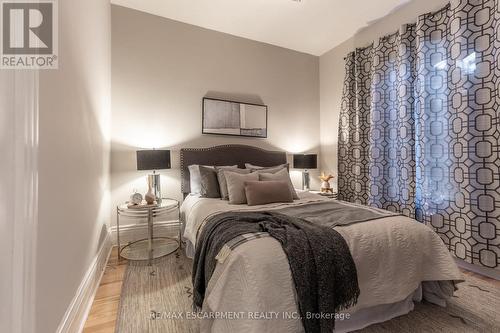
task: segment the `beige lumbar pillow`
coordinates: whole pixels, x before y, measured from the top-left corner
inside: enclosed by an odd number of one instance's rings
[[[294,188],[292,183],[288,172],[286,169],[282,169],[282,170],[275,173],[259,173],[259,180],[264,181],[286,181],[288,184],[288,186],[292,195],[293,199],[299,199],[299,198]]]
[[[288,182],[284,181],[245,181],[245,191],[247,202],[249,206],[285,202],[293,202],[292,194],[288,186]]]
[[[229,201],[230,204],[243,204],[247,203],[245,191],[245,184],[244,186],[245,181],[259,181],[259,174],[255,173],[245,174],[241,174],[225,170],[224,173],[227,185]]]

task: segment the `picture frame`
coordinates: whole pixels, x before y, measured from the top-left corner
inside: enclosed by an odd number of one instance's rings
[[[267,138],[268,126],[268,109],[267,105],[257,104],[228,100],[204,97],[202,101],[202,134],[208,134],[245,137],[263,138]]]

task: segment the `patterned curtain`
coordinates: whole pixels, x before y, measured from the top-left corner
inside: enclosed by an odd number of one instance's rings
[[[468,262],[494,268],[500,268],[500,35],[500,17],[499,0],[456,0],[437,12],[419,16],[417,23],[403,26],[399,32],[382,38],[373,45],[350,53],[346,59],[346,75],[340,120],[339,143],[339,199],[367,204],[402,213],[432,226],[455,255]]]

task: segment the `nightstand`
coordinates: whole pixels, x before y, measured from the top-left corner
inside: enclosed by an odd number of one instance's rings
[[[331,193],[327,192],[315,191],[310,190],[309,193],[317,194],[322,196],[325,197],[333,199],[337,199],[337,192]]]
[[[153,206],[129,206],[127,203],[117,206],[117,236],[118,252],[119,258],[124,258],[130,260],[148,260],[150,265],[153,259],[162,257],[172,253],[181,247],[181,229],[179,205],[179,201],[172,199],[162,199],[161,204]],[[147,221],[147,237],[128,243],[122,247],[120,240],[120,220],[124,218],[140,221]],[[154,237],[154,230],[160,220],[162,228],[178,227],[178,238],[168,237]],[[174,220],[167,220],[168,218],[174,216]]]

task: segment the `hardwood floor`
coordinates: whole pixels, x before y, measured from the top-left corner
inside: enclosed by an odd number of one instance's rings
[[[83,331],[85,333],[115,333],[115,325],[119,303],[124,275],[127,264],[127,260],[124,259],[118,260],[117,251],[116,246],[112,251],[110,258],[94,300]],[[462,273],[484,280],[500,289],[500,281],[496,280],[465,270],[461,269]]]
[[[473,272],[460,268],[461,272],[465,275],[472,276],[480,279],[485,281],[490,284],[496,287],[496,288],[500,288],[500,280],[496,280],[492,278],[487,277]]]
[[[127,260],[123,259],[118,260],[117,249],[118,248],[114,247],[111,254],[91,308],[90,312],[84,327],[83,333],[114,333],[117,314],[124,275],[127,264]]]

